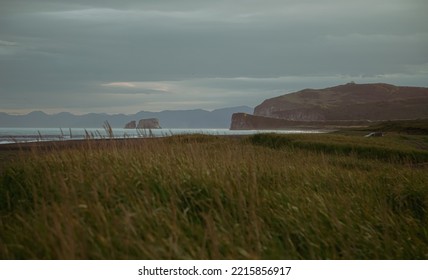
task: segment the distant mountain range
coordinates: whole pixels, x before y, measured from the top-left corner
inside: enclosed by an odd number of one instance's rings
[[[336,124],[349,124],[364,121],[374,121],[407,119],[428,118],[428,88],[416,87],[404,87],[381,83],[369,84],[357,84],[352,82],[347,84],[323,89],[306,89],[296,92],[287,94],[266,100],[254,108],[254,115],[234,114],[232,118],[231,129],[244,129],[285,128],[294,125],[318,125],[323,123]]]
[[[154,112],[142,111],[132,115],[118,114],[92,113],[83,115],[76,115],[65,112],[51,115],[40,111],[35,111],[25,115],[11,115],[4,113],[0,113],[0,127],[24,127],[67,128],[101,128],[106,120],[114,128],[123,128],[129,121],[151,118],[157,118],[162,128],[229,128],[232,114],[238,112],[253,113],[253,108],[245,106],[225,108],[209,111],[200,109],[190,110],[170,110],[158,112]]]

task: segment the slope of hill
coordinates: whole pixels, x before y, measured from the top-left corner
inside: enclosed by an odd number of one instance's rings
[[[347,84],[324,89],[306,89],[266,100],[255,108],[254,115],[281,119],[301,121],[357,120],[386,120],[403,119],[428,118],[428,88],[410,87],[402,87],[386,84],[361,84],[349,83]]]

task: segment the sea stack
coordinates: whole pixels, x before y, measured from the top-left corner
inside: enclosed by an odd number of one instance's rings
[[[147,119],[141,119],[138,124],[137,128],[142,129],[160,129],[161,127],[157,118],[151,118]]]
[[[135,129],[136,127],[136,121],[134,120],[135,121],[131,121],[126,124],[124,128],[127,129]]]

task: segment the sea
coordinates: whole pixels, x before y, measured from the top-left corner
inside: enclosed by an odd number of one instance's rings
[[[21,143],[30,142],[53,141],[63,141],[89,139],[102,139],[113,138],[117,139],[134,138],[161,137],[165,137],[175,135],[203,134],[208,135],[251,135],[261,133],[296,134],[313,133],[321,133],[326,132],[321,130],[301,129],[275,130],[232,130],[223,128],[215,129],[200,128],[194,129],[179,128],[145,129],[133,129],[113,128],[109,129],[97,128],[0,128],[0,144]]]

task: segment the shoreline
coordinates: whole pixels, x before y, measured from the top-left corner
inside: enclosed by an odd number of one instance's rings
[[[215,129],[177,129],[177,131],[170,129],[166,131],[152,131],[146,134],[126,134],[121,135],[120,133],[104,134],[97,132],[83,130],[84,133],[70,135],[64,134],[51,134],[47,135],[41,134],[10,134],[0,135],[0,149],[4,149],[4,147],[17,145],[32,146],[42,146],[47,145],[44,143],[56,143],[76,141],[97,140],[115,140],[119,141],[124,140],[134,140],[156,138],[162,138],[179,135],[201,135],[224,136],[239,136],[252,135],[260,133],[296,134],[329,133],[337,130],[333,129],[302,127],[289,127],[291,128],[275,129],[245,130]],[[68,144],[60,144],[63,145],[70,145]]]
[[[73,148],[80,147],[83,145],[108,144],[142,144],[143,142],[154,141],[159,141],[164,140],[170,137],[190,137],[203,134],[184,134],[182,135],[171,135],[160,137],[151,137],[129,138],[114,138],[92,139],[80,139],[58,140],[37,141],[33,142],[22,142],[14,143],[0,144],[0,152],[5,151],[26,151],[34,149],[43,149],[52,150],[50,149]],[[233,139],[240,139],[249,135],[204,135],[203,136],[221,137]]]

